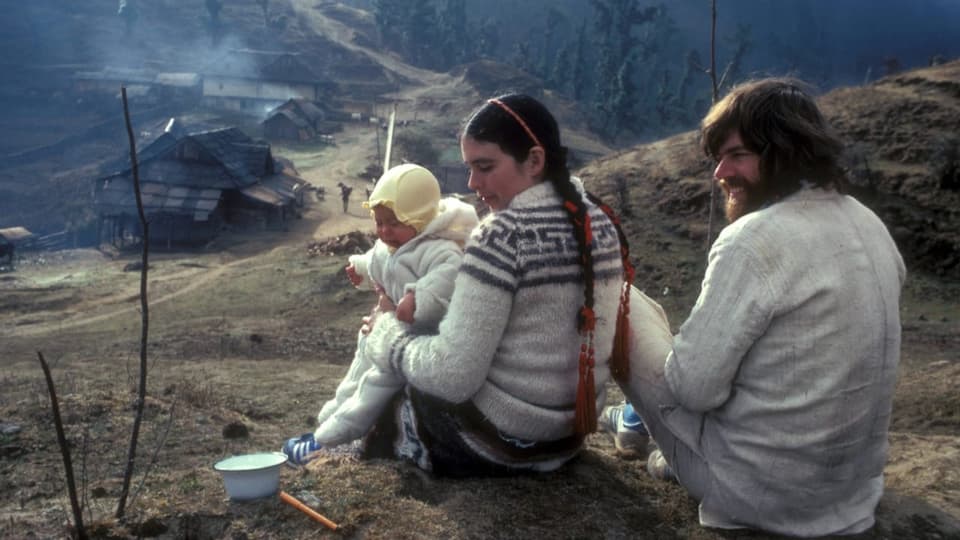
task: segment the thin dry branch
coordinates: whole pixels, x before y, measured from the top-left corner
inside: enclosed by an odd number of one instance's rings
[[[58,445],[61,451],[64,464],[67,487],[73,515],[77,539],[86,540],[87,537],[83,523],[82,510],[78,499],[71,457],[68,444],[65,435],[59,408],[59,404],[50,370],[41,352],[37,351],[38,358],[45,377],[50,400],[57,437]]]
[[[115,517],[120,520],[124,514],[135,462],[138,439],[145,403],[147,383],[147,347],[149,320],[149,311],[147,297],[147,284],[149,241],[149,224],[146,218],[141,195],[139,174],[135,140],[129,114],[126,88],[121,86],[121,92],[126,128],[129,142],[134,191],[142,232],[142,244],[140,278],[141,328],[140,353],[140,368],[138,394],[136,404],[136,409],[121,492]]]

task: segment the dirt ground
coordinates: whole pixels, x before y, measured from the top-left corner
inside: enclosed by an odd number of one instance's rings
[[[349,287],[341,271],[346,256],[316,249],[323,239],[370,226],[357,201],[344,215],[336,198],[314,202],[290,230],[223,237],[209,250],[154,254],[149,265],[149,394],[127,521],[113,521],[133,415],[139,356],[139,273],[123,271],[139,254],[76,250],[28,255],[14,272],[0,274],[0,425],[0,538],[47,538],[68,536],[69,506],[49,405],[36,352],[51,362],[89,527],[101,538],[311,538],[319,535],[358,538],[730,538],[744,536],[699,528],[695,504],[676,484],[651,481],[639,463],[618,460],[607,437],[591,435],[586,452],[572,465],[552,474],[511,479],[454,481],[430,477],[405,464],[386,461],[358,462],[348,453],[331,456],[303,470],[283,469],[280,487],[305,501],[342,527],[333,533],[274,498],[245,503],[229,501],[213,464],[227,455],[277,450],[285,437],[308,431],[321,402],[331,396],[351,357],[357,323],[372,301],[368,294]],[[886,494],[880,509],[880,525],[865,538],[960,538],[960,446],[956,429],[960,421],[957,291],[918,278],[907,287],[904,307],[904,353],[894,415]],[[676,327],[693,300],[689,295],[666,305]],[[614,387],[611,402],[620,398]]]

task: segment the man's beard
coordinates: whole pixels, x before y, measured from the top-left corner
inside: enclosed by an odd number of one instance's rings
[[[721,184],[725,195],[725,214],[730,224],[745,215],[761,208],[769,202],[769,197],[763,181],[752,183],[739,176],[725,178]],[[731,199],[729,192],[734,189],[742,189],[737,199]]]

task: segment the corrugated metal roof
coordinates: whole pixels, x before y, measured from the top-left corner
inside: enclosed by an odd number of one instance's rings
[[[153,182],[141,182],[141,198],[145,213],[150,214],[159,212],[192,215],[195,220],[206,220],[209,213],[215,210],[220,201],[221,189],[202,189],[180,186],[174,186]],[[135,195],[128,182],[120,180],[107,182],[98,194],[97,204],[102,212],[135,215],[137,211]]]
[[[203,189],[231,189],[237,187],[237,183],[232,175],[220,165],[215,165],[167,159],[159,159],[141,165],[140,170],[141,182],[155,182],[169,185]]]
[[[298,178],[282,174],[269,177],[263,180],[262,183],[269,188],[282,194],[286,197],[292,199],[296,199],[297,195],[308,183]]]
[[[289,199],[285,197],[280,193],[262,184],[255,184],[244,188],[240,191],[243,195],[259,202],[274,206],[282,206],[288,203]]]
[[[239,188],[256,183],[261,177],[273,174],[273,160],[269,144],[254,140],[237,128],[232,127],[204,131],[178,136],[171,132],[164,133],[137,153],[141,179],[163,183],[223,189]],[[105,178],[116,176],[131,176],[129,157],[125,157],[104,167]],[[192,142],[199,146],[206,155],[203,160],[177,159],[178,147]]]
[[[310,127],[310,126],[306,119],[301,116],[294,111],[280,109],[282,110],[275,110],[271,113],[268,116],[263,122],[265,124],[276,121],[279,118],[284,118],[290,121],[295,127],[305,129]]]
[[[138,154],[141,195],[145,210],[149,213],[163,212],[199,216],[203,219],[220,204],[222,191],[236,189],[247,198],[272,206],[285,206],[294,203],[307,183],[300,178],[286,174],[274,174],[274,161],[268,144],[252,139],[237,128],[224,128],[190,134],[177,138],[168,132],[146,147]],[[137,214],[136,203],[132,187],[132,172],[128,169],[123,172],[100,178],[95,202],[102,213]],[[193,155],[191,159],[176,158],[180,155]],[[188,149],[180,148],[183,144],[197,145]]]
[[[291,204],[297,199],[298,194],[308,183],[300,179],[286,175],[275,175],[264,179],[259,183],[245,188],[241,190],[242,194],[257,201],[275,206],[281,206]]]
[[[310,123],[314,123],[324,120],[327,116],[326,111],[316,103],[308,99],[302,98],[291,98],[271,111],[270,115],[276,114],[282,111],[289,111],[292,115]]]
[[[186,136],[203,147],[212,157],[216,161],[220,162],[229,172],[235,180],[237,187],[242,187],[255,183],[259,177],[272,173],[272,158],[270,154],[270,146],[266,143],[255,141],[237,128],[231,127],[190,134]]]

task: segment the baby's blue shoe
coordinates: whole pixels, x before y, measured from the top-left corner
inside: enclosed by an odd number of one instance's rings
[[[323,446],[314,439],[313,433],[308,433],[301,436],[288,439],[283,446],[282,451],[287,457],[288,462],[294,465],[303,465],[310,461],[317,455],[313,454]]]

